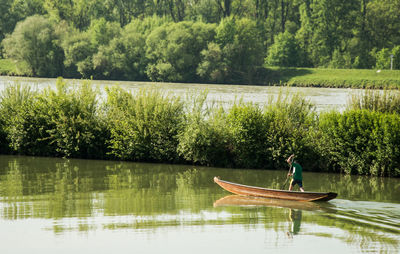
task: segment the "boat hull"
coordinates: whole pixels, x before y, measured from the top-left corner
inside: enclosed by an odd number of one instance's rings
[[[258,187],[244,185],[230,182],[222,180],[217,177],[214,177],[214,182],[216,183],[224,189],[232,193],[240,195],[249,196],[269,198],[282,199],[287,200],[308,202],[311,201],[328,201],[337,197],[337,193],[330,192],[326,193],[316,192],[307,192],[291,191],[270,189]]]

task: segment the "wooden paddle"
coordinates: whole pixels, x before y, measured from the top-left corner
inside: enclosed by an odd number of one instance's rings
[[[286,189],[286,184],[289,178],[289,176],[291,169],[292,165],[293,164],[289,163],[289,168],[286,179],[284,183],[285,184],[283,184],[281,189]],[[292,155],[293,157],[292,158],[292,162],[294,159],[294,155]]]

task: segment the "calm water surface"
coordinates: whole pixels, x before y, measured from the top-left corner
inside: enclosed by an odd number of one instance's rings
[[[134,91],[144,87],[152,87],[161,89],[168,93],[180,96],[185,97],[192,92],[195,93],[208,90],[208,95],[207,100],[210,102],[216,102],[229,104],[236,100],[241,98],[246,102],[253,102],[261,104],[265,104],[271,96],[275,99],[280,92],[289,92],[290,94],[301,93],[313,103],[318,111],[328,110],[332,109],[343,110],[348,101],[349,97],[353,94],[361,92],[360,90],[348,89],[314,88],[286,87],[287,88],[278,87],[239,85],[224,85],[202,84],[163,83],[147,82],[132,82],[110,81],[90,81],[95,85],[99,86],[102,89],[107,86],[111,86],[118,85],[126,89]],[[56,79],[31,78],[21,77],[10,77],[0,76],[0,91],[4,89],[7,85],[19,83],[20,84],[28,84],[39,89],[50,86],[55,86]],[[79,84],[81,80],[67,80],[72,84]]]
[[[265,199],[247,198],[231,195],[212,182],[215,174],[224,179],[245,184],[277,188],[285,181],[286,168],[279,171],[226,169],[173,165],[26,157],[0,156],[0,253],[109,253],[310,253],[348,253],[371,252],[397,253],[400,248],[400,179],[343,176],[334,174],[304,173],[305,189],[311,191],[333,191],[338,193],[338,198],[329,202],[317,203],[284,202]]]

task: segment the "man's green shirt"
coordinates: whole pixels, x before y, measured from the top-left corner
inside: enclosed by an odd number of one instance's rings
[[[302,182],[302,167],[297,163],[293,162],[292,164],[293,170],[293,179],[297,180],[301,180]]]

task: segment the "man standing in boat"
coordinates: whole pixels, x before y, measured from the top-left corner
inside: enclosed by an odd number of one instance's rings
[[[292,191],[294,185],[298,184],[300,189],[300,191],[304,192],[304,189],[302,183],[302,169],[301,165],[294,161],[294,154],[293,154],[287,159],[287,163],[291,166],[292,170],[292,172],[289,171],[288,176],[293,176],[292,180],[289,187],[289,191]]]

